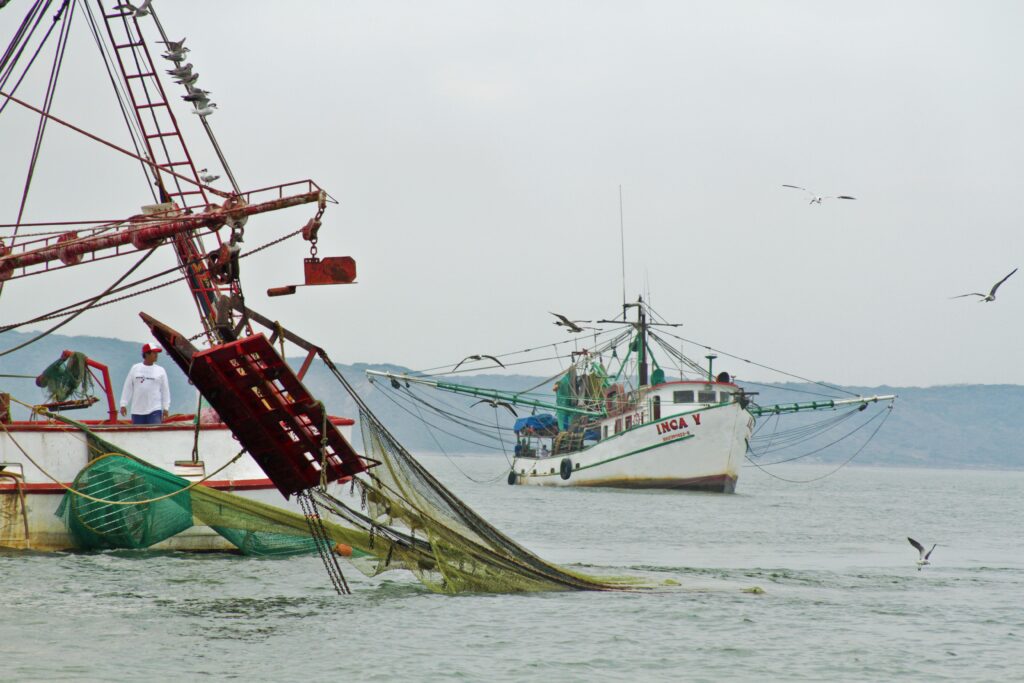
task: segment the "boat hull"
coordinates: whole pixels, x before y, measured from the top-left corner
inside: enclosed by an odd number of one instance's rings
[[[734,493],[754,420],[737,402],[697,408],[641,424],[578,451],[537,458],[516,456],[509,477],[509,484],[549,486],[583,486],[678,489]]]
[[[102,454],[90,453],[85,436],[81,431],[62,423],[8,423],[0,433],[0,533],[0,547],[44,551],[77,550],[76,542],[56,512],[67,489],[90,459]],[[198,432],[198,452],[200,465],[192,463],[196,432],[191,422],[150,426],[89,424],[89,428],[101,438],[153,465],[193,481],[211,476],[203,485],[282,508],[299,511],[294,501],[287,501],[248,454],[227,465],[239,452],[240,446],[226,426],[220,423],[202,424]],[[197,525],[150,548],[160,550],[211,551],[235,551],[236,547],[207,526]],[[332,418],[346,439],[350,439],[351,419]]]

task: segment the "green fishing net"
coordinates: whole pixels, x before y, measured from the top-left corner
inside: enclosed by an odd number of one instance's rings
[[[36,384],[46,391],[49,402],[62,402],[72,398],[87,398],[92,388],[93,380],[87,364],[87,358],[83,353],[75,352],[50,364],[36,379]]]

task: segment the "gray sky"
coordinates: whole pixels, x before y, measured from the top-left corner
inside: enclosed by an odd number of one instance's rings
[[[395,362],[416,368],[450,363],[472,353],[501,353],[563,339],[548,310],[579,318],[615,316],[621,303],[618,186],[624,194],[626,287],[629,299],[646,290],[662,316],[685,324],[681,335],[807,377],[850,384],[1024,383],[1018,352],[1024,333],[1024,272],[1009,279],[992,305],[948,296],[987,289],[1022,261],[1020,187],[1024,174],[1022,4],[1013,2],[212,2],[155,0],[171,38],[187,37],[191,61],[220,108],[210,121],[244,189],[311,177],[341,201],[326,213],[319,254],[356,257],[359,285],[304,289],[291,298],[266,299],[265,287],[300,282],[306,245],[298,241],[242,263],[248,304],[323,345],[341,362]],[[29,206],[29,220],[124,217],[151,200],[137,164],[51,127]],[[80,16],[53,113],[125,144],[109,88]],[[9,323],[100,290],[130,265],[128,258],[10,283],[3,292],[0,320]],[[60,331],[145,340],[147,331],[134,315],[141,308],[191,332],[199,330],[183,284],[174,289],[98,310]],[[0,117],[0,223],[14,221],[31,139],[31,117],[9,110]],[[245,245],[253,247],[302,225],[312,213],[303,209],[250,221]],[[217,166],[194,120],[179,100],[198,166]],[[783,182],[858,198],[813,206]],[[28,5],[17,0],[0,12],[0,35],[5,45]],[[768,379],[761,370],[726,362],[741,378]]]

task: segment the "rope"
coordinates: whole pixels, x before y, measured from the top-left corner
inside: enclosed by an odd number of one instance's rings
[[[57,330],[73,320],[84,311],[92,307],[95,302],[102,298],[146,261],[154,252],[156,247],[152,248],[117,280],[112,285],[92,299],[92,303],[86,305],[76,311],[64,320],[41,333],[35,337],[24,342],[12,348],[0,352],[0,358],[36,342]]]

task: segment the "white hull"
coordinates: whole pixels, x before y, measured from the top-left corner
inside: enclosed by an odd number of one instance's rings
[[[55,513],[65,492],[90,458],[84,433],[60,423],[14,423],[0,431],[0,504],[0,547],[51,551],[75,549],[75,540]],[[198,452],[202,467],[191,466],[195,431],[191,421],[157,426],[107,425],[88,425],[99,437],[156,466],[194,481],[214,473],[238,454],[241,447],[224,424],[203,424],[199,431]],[[247,454],[210,478],[204,485],[280,507],[297,510],[297,506],[286,500],[251,457]],[[199,551],[227,551],[236,548],[209,527],[197,526],[152,547],[156,549]],[[351,420],[333,418],[346,439],[350,438]]]
[[[657,420],[645,422],[575,452],[542,457],[515,457],[509,483],[549,486],[596,486],[654,488],[676,488],[732,492],[736,485],[754,420],[737,402],[695,408],[672,413]],[[567,479],[562,463],[565,459],[570,463]]]

